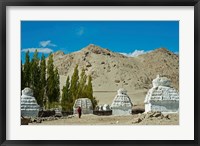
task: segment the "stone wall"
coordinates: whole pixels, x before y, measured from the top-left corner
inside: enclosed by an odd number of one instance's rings
[[[108,111],[93,111],[93,114],[96,115],[101,116],[105,116],[112,115],[112,110]]]

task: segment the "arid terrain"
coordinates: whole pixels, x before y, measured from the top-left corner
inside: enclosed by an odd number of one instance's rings
[[[164,48],[159,48],[145,54],[140,55],[136,57],[128,57],[119,53],[110,51],[111,50],[91,44],[86,47],[74,53],[66,54],[60,51],[54,53],[54,64],[58,69],[60,77],[60,91],[65,83],[67,76],[72,76],[76,64],[78,64],[80,73],[82,68],[86,69],[86,74],[91,75],[92,79],[94,95],[100,103],[98,104],[111,104],[113,99],[117,93],[118,89],[123,87],[128,91],[127,93],[131,99],[134,105],[142,105],[146,94],[148,90],[152,87],[152,80],[159,74],[167,77],[172,80],[172,85],[175,89],[179,90],[179,57],[175,54]]]
[[[77,115],[75,115],[63,118],[64,119],[60,119],[49,121],[44,121],[41,123],[29,123],[29,125],[178,125],[179,123],[179,115],[177,114],[169,114],[153,115],[153,113],[149,114],[139,114],[124,116],[116,116],[110,115],[112,116],[100,116],[89,114],[84,115],[79,119]]]
[[[113,100],[116,95],[119,88],[125,88],[133,104],[133,108],[139,108],[144,110],[144,100],[146,95],[148,91],[152,86],[152,81],[158,74],[164,76],[168,77],[172,82],[172,87],[179,91],[179,57],[175,54],[164,48],[160,48],[142,55],[135,57],[128,57],[119,53],[113,52],[108,49],[105,49],[92,44],[76,52],[69,54],[64,54],[63,52],[59,51],[53,54],[54,56],[54,64],[58,69],[60,77],[60,90],[61,90],[66,81],[67,76],[72,76],[76,64],[78,64],[79,74],[82,68],[86,69],[86,74],[92,76],[93,92],[94,95],[98,101],[98,105],[109,104],[110,106]],[[179,125],[179,114],[147,113],[139,113],[135,114],[126,116],[116,116],[112,115],[108,116],[99,116],[91,114],[85,114],[79,119],[77,115],[71,115],[66,117],[58,118],[51,120],[44,120],[40,123],[37,122],[29,123],[29,125]]]

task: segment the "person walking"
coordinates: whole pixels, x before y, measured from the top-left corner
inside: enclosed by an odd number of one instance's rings
[[[78,113],[79,118],[81,118],[82,110],[80,106],[79,106],[77,111]]]

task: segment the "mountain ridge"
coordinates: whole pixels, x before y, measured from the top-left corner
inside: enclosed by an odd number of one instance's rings
[[[79,73],[83,67],[86,71],[86,74],[92,76],[93,82],[93,86],[94,90],[100,91],[104,91],[109,90],[115,91],[122,86],[128,90],[149,89],[151,85],[152,80],[159,74],[163,76],[166,76],[172,80],[172,86],[178,90],[179,86],[179,59],[177,55],[165,48],[159,48],[147,53],[140,55],[136,57],[128,57],[119,53],[113,52],[106,48],[102,48],[93,44],[90,44],[79,51],[68,54],[65,54],[61,51],[53,53],[54,59],[54,64],[58,69],[60,75],[64,77],[61,80],[61,89],[63,85],[62,80],[67,76],[71,76],[77,63],[79,66]]]

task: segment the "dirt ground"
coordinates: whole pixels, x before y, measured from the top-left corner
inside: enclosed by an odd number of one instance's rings
[[[146,114],[142,113],[144,114],[139,114],[124,116],[113,116],[115,115],[107,116],[99,116],[91,114],[84,115],[79,119],[77,115],[70,116],[65,118],[51,121],[42,121],[42,123],[29,123],[29,125],[178,125],[179,123],[179,115],[177,114],[170,114],[164,115],[162,118],[161,116],[157,117],[151,117]]]

